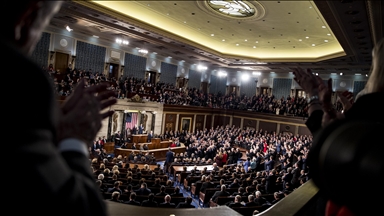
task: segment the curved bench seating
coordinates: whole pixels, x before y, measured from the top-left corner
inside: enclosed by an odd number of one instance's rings
[[[108,216],[123,216],[128,215],[132,216],[153,215],[174,215],[179,216],[177,215],[190,216],[202,215],[209,216],[226,215],[237,216],[242,216],[241,214],[226,206],[221,206],[214,208],[197,208],[185,209],[179,208],[181,209],[175,208],[163,208],[145,207],[130,205],[125,204],[111,201],[105,201],[107,206]]]

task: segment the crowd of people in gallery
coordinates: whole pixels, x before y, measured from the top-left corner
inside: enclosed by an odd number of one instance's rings
[[[58,96],[68,96],[70,95],[79,79],[85,77],[89,80],[88,85],[94,85],[98,83],[108,81],[111,85],[111,89],[115,90],[119,99],[128,99],[127,95],[137,94],[142,96],[145,101],[150,101],[173,105],[180,105],[199,106],[215,108],[248,110],[256,112],[269,113],[279,115],[283,115],[303,117],[308,117],[308,105],[307,100],[303,97],[293,97],[289,96],[285,97],[277,98],[273,95],[261,94],[250,97],[245,95],[237,96],[233,93],[224,95],[222,92],[212,93],[206,93],[196,88],[177,88],[174,84],[159,82],[155,84],[148,83],[143,79],[130,76],[122,77],[118,80],[114,78],[107,78],[104,74],[90,70],[86,70],[72,69],[68,68],[66,72],[58,75],[51,64],[46,70],[53,78],[56,91]]]
[[[184,166],[184,172],[188,172],[186,179],[189,180],[189,185],[203,181],[199,189],[203,192],[207,188],[216,188],[218,192],[226,190],[223,194],[234,199],[225,205],[231,206],[235,203],[241,203],[241,206],[255,206],[272,205],[306,182],[310,177],[306,160],[312,141],[312,137],[304,135],[294,135],[290,133],[280,133],[251,129],[243,129],[229,125],[197,131],[194,133],[167,131],[160,137],[173,140],[178,139],[186,145],[186,151],[182,153],[173,153],[171,158],[167,158],[163,167],[158,164],[153,170],[149,169],[149,163],[141,163],[137,161],[137,155],[107,157],[106,153],[92,158],[92,166],[104,197],[119,202],[136,205],[147,206],[143,200],[148,200],[155,206],[176,208],[180,203],[169,204],[174,200],[182,202],[183,206],[192,201],[190,196],[185,197],[177,191],[191,189],[174,180],[171,174],[172,166]],[[175,199],[176,190],[184,200]],[[145,151],[137,151],[142,157],[146,157]],[[212,198],[211,203],[215,203],[218,195]],[[194,170],[186,171],[188,166],[193,166]],[[239,148],[247,148],[246,152],[242,153]],[[155,200],[159,201],[161,195],[162,202],[153,204]],[[137,168],[140,163],[143,168]],[[212,164],[212,169],[206,168]],[[198,166],[203,168],[197,170]]]

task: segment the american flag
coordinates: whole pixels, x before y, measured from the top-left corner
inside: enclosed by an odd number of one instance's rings
[[[129,129],[127,128],[131,129],[135,126],[137,125],[138,119],[138,113],[134,112],[135,113],[126,113],[126,127],[124,128]]]

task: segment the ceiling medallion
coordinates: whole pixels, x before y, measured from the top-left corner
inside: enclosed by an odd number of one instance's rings
[[[210,7],[216,11],[225,15],[231,16],[234,17],[250,17],[254,15],[255,15],[255,8],[250,4],[245,1],[233,1],[229,0],[225,1],[214,1],[210,0],[207,2]]]
[[[230,19],[253,20],[258,20],[264,17],[265,13],[265,8],[259,2],[255,1],[243,1],[225,0],[217,1],[209,0],[204,1],[196,1],[197,5],[206,12],[218,17]]]

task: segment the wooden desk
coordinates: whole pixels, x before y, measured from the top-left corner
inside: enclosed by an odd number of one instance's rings
[[[147,143],[147,141],[148,135],[146,134],[134,134],[136,135],[131,135],[132,139],[132,142],[135,143]]]
[[[149,152],[149,154],[154,153],[154,155],[156,158],[156,160],[164,160],[166,157],[166,153],[168,152],[168,148],[163,148],[159,149],[154,149],[142,152]],[[126,156],[128,157],[131,153],[132,151],[137,152],[141,151],[139,150],[126,149],[116,148],[115,151],[115,155],[122,155],[123,157]],[[176,147],[172,148],[172,151],[175,153],[185,153],[185,147],[184,145],[181,147]]]
[[[162,142],[154,143],[147,143],[149,142],[141,143],[137,144],[136,147],[137,149],[135,150],[140,150],[140,146],[144,144],[147,144],[148,145],[148,149],[150,150],[155,149],[168,148],[171,144],[173,142],[169,141],[160,141]],[[131,149],[133,144],[134,143],[126,143],[126,147],[127,149]]]
[[[109,154],[114,153],[114,149],[115,145],[114,142],[108,142],[104,144],[104,148],[105,148],[107,154]]]

